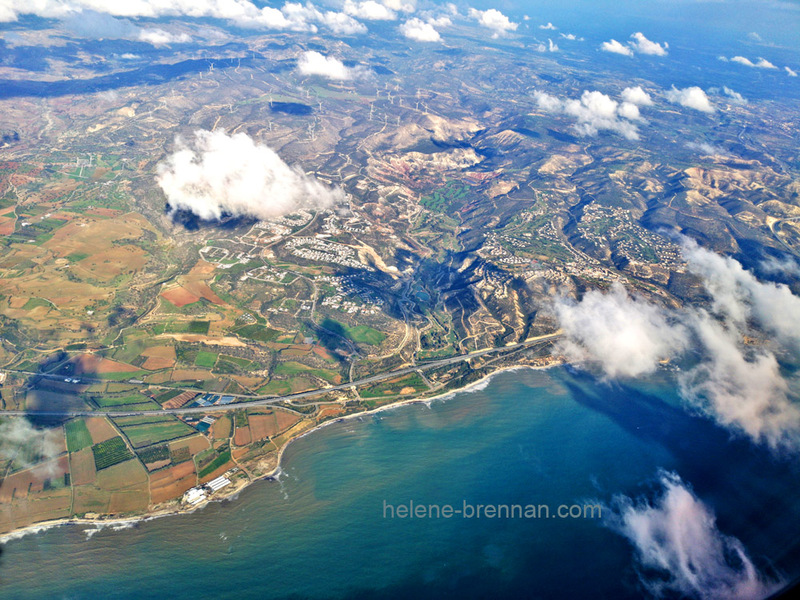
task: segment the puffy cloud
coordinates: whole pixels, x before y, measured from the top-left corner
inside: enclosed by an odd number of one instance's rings
[[[230,136],[222,130],[213,132],[198,130],[191,145],[176,138],[176,151],[159,164],[157,181],[164,192],[171,210],[186,210],[205,220],[220,219],[224,214],[249,216],[261,219],[267,219],[291,213],[304,208],[316,209],[329,207],[344,200],[344,193],[338,188],[328,188],[299,168],[289,166],[269,147],[259,144],[242,132]]]
[[[640,121],[639,111],[634,104],[626,103],[620,104],[606,95],[598,91],[584,91],[580,100],[574,99],[562,100],[554,96],[541,92],[535,92],[534,97],[540,110],[555,114],[565,114],[576,118],[574,129],[580,136],[594,136],[600,131],[606,130],[615,132],[630,140],[639,139],[638,129],[634,121]]]
[[[709,100],[705,92],[699,87],[695,86],[679,89],[673,86],[672,89],[666,92],[666,97],[668,101],[679,105],[697,110],[703,112],[712,113],[716,110]]]
[[[345,0],[342,11],[351,16],[367,20],[395,20],[397,16],[396,12],[384,4],[371,0],[358,1],[350,0]]]
[[[125,39],[142,41],[157,46],[166,45],[172,43],[186,43],[192,40],[186,33],[174,34],[159,28],[151,28],[145,29],[136,25],[129,20],[116,18],[108,14],[91,10],[86,10],[79,13],[75,12],[65,17],[63,21],[65,27],[71,32],[79,36],[94,39]]]
[[[326,11],[318,15],[317,19],[335,34],[342,35],[347,35],[362,34],[367,32],[367,27],[362,23],[350,16],[344,13],[332,11]]]
[[[35,429],[26,418],[13,418],[6,420],[0,421],[0,458],[14,461],[19,467],[28,468],[37,465],[33,475],[42,478],[52,476],[55,465],[52,460],[60,454],[59,435],[53,429]]]
[[[704,142],[687,142],[685,145],[687,149],[697,152],[702,155],[709,156],[727,156],[727,152],[723,148]]]
[[[779,583],[767,579],[756,568],[740,540],[722,533],[717,526],[714,514],[675,473],[662,472],[659,476],[661,491],[654,499],[640,498],[635,501],[625,496],[617,496],[606,510],[605,525],[627,539],[633,545],[638,575],[642,583],[653,597],[676,596],[701,600],[749,600],[767,597],[780,588]]]
[[[774,354],[764,349],[747,357],[740,343],[741,334],[733,327],[726,327],[709,317],[706,313],[701,312],[695,316],[693,328],[707,356],[706,360],[679,377],[681,396],[719,422],[722,426],[745,434],[758,443],[765,443],[774,449],[797,451],[800,447],[800,407],[790,399],[788,382],[781,375],[778,362]]]
[[[776,274],[796,277],[800,277],[800,264],[791,258],[786,256],[783,260],[771,256],[760,263],[760,267],[766,274]]]
[[[640,32],[635,32],[630,36],[631,40],[627,45],[623,44],[615,39],[610,40],[602,43],[600,47],[602,51],[619,54],[631,57],[636,53],[659,56],[666,56],[668,45],[665,41],[664,45],[652,41],[647,38]]]
[[[542,53],[551,52],[555,52],[559,51],[558,45],[554,43],[551,39],[548,39],[548,44],[546,45],[541,42],[531,47],[536,51]]]
[[[545,25],[540,25],[539,28],[543,30],[555,30],[559,29],[550,22],[549,22]]]
[[[754,68],[773,69],[778,69],[775,65],[763,58],[759,58],[756,63],[747,58],[742,56],[735,56],[730,59],[730,61],[746,66]]]
[[[564,332],[564,339],[559,348],[571,361],[580,362],[586,361],[600,366],[608,377],[633,377],[654,371],[660,361],[671,358],[686,348],[689,342],[688,331],[678,323],[664,310],[642,299],[630,296],[621,284],[615,283],[606,294],[596,290],[587,292],[581,301],[576,303],[565,299],[558,300],[554,306],[555,313]]]
[[[705,286],[713,298],[713,309],[739,327],[745,326],[749,319],[753,319],[763,328],[773,334],[782,342],[800,348],[800,298],[793,295],[788,286],[771,282],[763,283],[757,280],[753,274],[745,270],[739,262],[729,257],[724,257],[701,247],[691,239],[684,238],[682,242],[682,251],[690,270],[702,278]]]
[[[434,27],[448,27],[452,25],[452,21],[450,17],[446,15],[435,17],[428,17],[426,20],[427,23]]]
[[[722,87],[722,95],[726,96],[729,100],[731,102],[735,104],[747,104],[747,100],[741,94],[726,86]]]
[[[418,18],[411,18],[400,26],[400,31],[406,38],[423,42],[436,42],[441,41],[441,36],[431,23],[428,23]]]
[[[623,90],[621,94],[621,97],[625,102],[639,106],[651,106],[653,102],[649,94],[640,86],[628,87]]]
[[[362,74],[363,69],[352,69],[345,66],[341,60],[331,56],[327,56],[315,51],[306,51],[301,57],[298,63],[298,71],[304,75],[316,75],[335,80],[347,80],[352,79]]]
[[[688,404],[716,421],[722,426],[778,451],[800,452],[800,405],[797,401],[797,379],[791,384],[782,372],[774,350],[796,352],[800,349],[800,300],[785,285],[759,281],[736,261],[701,248],[686,237],[680,242],[689,271],[699,276],[712,299],[711,311],[689,307],[673,310],[660,308],[639,298],[631,298],[618,283],[608,293],[588,292],[580,302],[557,300],[553,309],[565,333],[560,349],[570,360],[587,362],[601,368],[608,378],[631,377],[654,370],[661,359],[681,357],[691,346],[699,357],[694,366],[682,372],[679,378],[681,396]],[[772,336],[766,344],[757,349],[744,343],[753,322]]]
[[[515,31],[518,27],[518,23],[511,22],[508,17],[498,10],[493,8],[483,11],[472,8],[470,8],[468,13],[470,18],[477,20],[480,25],[493,31],[493,37],[496,38],[506,35],[510,32]]]
[[[629,43],[635,52],[651,55],[662,56],[666,56],[668,45],[666,42],[662,45],[648,39],[640,32],[635,32],[630,37],[634,40]]]
[[[579,37],[574,34],[570,33],[561,33],[560,36],[561,37],[567,40],[574,41],[584,41],[584,37]]]
[[[135,18],[139,17],[152,18],[179,16],[194,18],[215,18],[227,20],[242,27],[316,32],[316,23],[321,23],[338,32],[347,33],[364,32],[354,21],[347,21],[334,12],[321,12],[309,3],[305,4],[286,2],[280,9],[267,6],[259,7],[250,0],[139,0],[128,2],[109,2],[103,0],[20,0],[4,0],[0,10],[0,22],[16,21],[19,15],[31,14],[46,18],[63,19],[90,11],[121,17]]]
[[[632,57],[633,55],[633,50],[628,46],[625,45],[614,39],[609,40],[611,41],[603,42],[600,47],[602,51],[619,54]]]
[[[797,77],[798,75],[798,73],[789,67],[787,66],[784,67],[784,68],[787,73],[790,77]]]
[[[622,102],[619,106],[617,111],[620,117],[627,119],[631,121],[644,121],[640,114],[639,107],[635,104],[627,102]]]
[[[156,46],[161,46],[176,43],[186,43],[191,42],[191,37],[187,34],[183,33],[179,34],[174,34],[159,28],[153,29],[145,29],[141,30],[138,39]]]

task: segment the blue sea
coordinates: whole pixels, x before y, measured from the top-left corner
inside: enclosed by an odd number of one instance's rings
[[[683,409],[671,375],[665,371],[632,386],[612,385],[560,368],[544,371],[518,370],[499,373],[484,387],[425,404],[408,405],[330,425],[289,445],[279,480],[256,482],[233,500],[210,504],[192,514],[159,518],[119,531],[70,524],[7,542],[0,557],[0,598],[142,599],[173,598],[640,598],[645,594],[633,544],[596,518],[463,518],[392,518],[387,506],[407,505],[470,507],[493,505],[577,506],[612,503],[614,496],[653,498],[658,492],[658,475],[665,470],[676,474],[715,515],[719,532],[739,539],[758,569],[790,582],[800,570],[800,501],[797,458],[777,457]]]

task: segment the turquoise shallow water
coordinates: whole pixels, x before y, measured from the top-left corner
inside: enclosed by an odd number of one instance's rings
[[[482,390],[460,393],[445,401],[404,407],[329,426],[292,444],[286,454],[281,482],[260,482],[245,490],[237,500],[211,504],[196,513],[153,520],[122,531],[102,530],[87,538],[85,525],[61,527],[7,543],[0,558],[0,596],[5,598],[248,598],[433,597],[640,598],[631,545],[593,519],[384,519],[382,503],[451,504],[581,504],[593,498],[608,502],[614,494],[638,495],[650,490],[660,468],[677,472],[716,513],[720,530],[741,539],[760,568],[775,568],[788,579],[800,572],[800,506],[797,460],[776,460],[747,442],[735,440],[706,420],[688,415],[679,405],[667,373],[633,387],[612,387],[558,369],[549,371],[523,370],[499,374]]]

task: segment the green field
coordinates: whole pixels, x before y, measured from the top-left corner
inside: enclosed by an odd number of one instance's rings
[[[277,364],[273,371],[275,375],[283,375],[292,376],[300,374],[306,374],[318,377],[332,384],[339,373],[335,370],[329,369],[314,368],[295,361],[288,361]]]
[[[210,326],[210,321],[195,320],[191,321],[171,321],[167,323],[160,323],[153,326],[153,334],[158,335],[165,333],[178,333],[207,334]]]
[[[123,440],[119,435],[113,438],[92,446],[96,469],[100,470],[125,461],[134,457]]]
[[[200,367],[207,368],[213,368],[216,363],[218,354],[202,350],[197,352],[194,362],[195,365]]]
[[[291,393],[291,386],[289,382],[276,380],[277,381],[271,381],[257,390],[258,394],[271,395],[285,395]]]
[[[211,473],[231,460],[231,454],[230,450],[226,450],[220,454],[212,461],[206,466],[199,470],[198,475],[201,478]]]
[[[352,327],[345,325],[345,329],[351,339],[357,343],[362,343],[376,346],[380,345],[387,336],[383,333],[371,327],[364,325],[359,325]]]
[[[429,389],[418,373],[412,373],[398,380],[379,383],[358,391],[362,398],[376,398],[399,394],[401,389],[408,387],[412,387],[417,392]]]
[[[250,371],[259,368],[258,364],[247,359],[225,355],[220,355],[213,370],[220,373],[236,373],[240,371]]]
[[[71,263],[75,263],[85,259],[90,255],[87,253],[79,252],[75,252],[66,256],[67,260],[71,262]]]
[[[196,432],[193,428],[179,420],[174,418],[166,421],[125,426],[120,425],[123,432],[129,439],[134,448],[139,448],[186,436]]]
[[[92,440],[89,432],[83,419],[76,419],[66,423],[65,426],[68,452],[76,452],[92,445]]]
[[[163,443],[163,445],[153,446],[140,450],[136,451],[143,463],[151,463],[164,460],[170,460],[171,458],[169,449],[167,445]]]
[[[275,341],[273,340],[281,333],[277,330],[257,324],[249,324],[232,331],[237,335],[246,339],[250,339],[255,341],[266,342]]]
[[[147,407],[157,409],[158,407],[149,397],[139,394],[135,395],[119,396],[98,396],[92,397],[92,400],[97,403],[99,407],[103,408],[107,407],[128,406]]]
[[[461,201],[469,194],[469,186],[454,182],[449,182],[447,185],[433,192],[432,196],[425,196],[420,200],[420,204],[431,211],[438,212],[445,212],[449,209],[451,204]]]
[[[38,307],[42,307],[53,308],[52,302],[42,298],[35,297],[29,299],[23,307],[23,309],[28,311]]]
[[[124,427],[136,425],[169,422],[173,422],[175,418],[167,414],[163,415],[144,415],[114,418],[114,422],[120,427]]]
[[[155,399],[157,403],[162,404],[175,397],[183,393],[183,390],[171,390],[158,395]]]

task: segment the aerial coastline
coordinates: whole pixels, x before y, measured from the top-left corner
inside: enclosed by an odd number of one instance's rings
[[[520,370],[546,370],[563,364],[562,359],[554,359],[551,364],[538,366],[522,364],[504,365],[461,387],[439,393],[430,397],[401,399],[363,412],[356,412],[325,421],[291,438],[278,451],[275,467],[269,472],[252,479],[238,480],[237,484],[194,506],[181,502],[177,503],[171,502],[166,506],[159,507],[140,514],[121,517],[113,516],[73,517],[40,522],[18,528],[0,535],[0,544],[4,544],[28,535],[32,535],[66,525],[80,525],[95,526],[99,528],[130,527],[157,518],[189,514],[201,509],[210,502],[234,501],[240,492],[259,481],[270,481],[278,478],[282,470],[282,462],[285,451],[293,443],[333,424],[365,417],[405,406],[424,404],[428,405],[433,402],[449,400],[461,394],[484,390],[494,377],[502,373]]]

